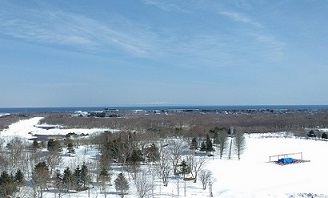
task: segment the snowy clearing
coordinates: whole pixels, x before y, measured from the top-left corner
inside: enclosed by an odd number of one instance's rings
[[[100,129],[96,128],[92,129],[77,129],[79,128],[65,129],[59,127],[48,129],[40,127],[41,126],[48,126],[46,125],[39,125],[39,121],[44,118],[42,117],[36,117],[26,120],[22,120],[16,123],[11,124],[8,129],[4,129],[0,134],[3,139],[7,142],[11,140],[11,139],[15,137],[19,137],[24,139],[26,140],[34,138],[39,135],[45,136],[50,135],[65,135],[69,133],[74,133],[78,135],[85,134],[93,134],[102,132],[107,131],[114,131],[111,129]],[[53,125],[48,125],[51,126]]]

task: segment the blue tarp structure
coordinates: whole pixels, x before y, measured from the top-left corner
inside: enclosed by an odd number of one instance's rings
[[[282,158],[278,160],[278,163],[288,164],[289,163],[293,163],[295,160],[292,158]]]

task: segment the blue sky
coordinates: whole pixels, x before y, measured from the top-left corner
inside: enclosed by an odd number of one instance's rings
[[[94,0],[58,0],[54,1],[34,0],[0,0],[0,107],[87,106],[161,105],[237,105],[328,104],[328,66],[328,13],[328,1],[300,0],[277,0],[273,1],[253,0],[231,0],[227,1],[211,0]]]

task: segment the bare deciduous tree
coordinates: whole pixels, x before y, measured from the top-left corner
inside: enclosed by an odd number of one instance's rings
[[[243,152],[245,148],[245,143],[246,145],[245,140],[244,133],[240,132],[241,131],[236,131],[235,134],[235,136],[233,140],[234,144],[234,148],[237,153],[238,157],[238,160],[240,160],[240,156]]]
[[[18,137],[14,137],[7,145],[7,146],[9,153],[10,158],[10,162],[12,162],[12,166],[13,170],[21,168],[23,169],[25,167],[19,167],[22,165],[23,159],[24,144],[22,140]]]
[[[0,153],[0,172],[3,171],[7,170],[8,166],[9,166],[9,162],[8,161],[2,153]]]
[[[203,189],[204,190],[206,190],[207,186],[209,181],[212,176],[212,175],[211,171],[207,170],[202,170],[200,173],[199,177],[202,183]]]
[[[194,179],[194,183],[198,182],[197,181],[198,175],[199,173],[203,168],[206,163],[207,159],[206,161],[206,156],[196,158],[193,154],[191,157],[190,155],[187,159],[191,172],[191,176],[192,175]]]
[[[145,171],[141,171],[143,172],[139,172],[137,175],[135,182],[136,187],[138,196],[141,198],[147,197],[154,189],[154,185],[152,181],[146,173]]]
[[[215,178],[211,177],[213,176],[211,175],[208,180],[209,190],[209,196],[212,197],[213,197],[213,183],[215,182]]]
[[[169,143],[169,145],[170,155],[173,167],[173,171],[175,175],[179,172],[177,172],[177,167],[182,157],[183,153],[186,148],[183,142],[178,140],[177,141],[173,141]]]
[[[26,165],[28,170],[32,170],[35,166],[37,163],[41,162],[41,160],[42,156],[41,158],[42,153],[41,149],[32,149],[27,153],[28,155],[27,165]],[[31,171],[27,171],[27,176],[30,177],[31,177]]]
[[[219,146],[220,155],[220,159],[222,159],[224,150],[226,149],[227,145],[226,146],[227,137],[227,133],[224,131],[219,131],[217,138],[217,139]]]
[[[163,149],[163,145],[161,145],[160,148],[160,160],[158,162],[158,169],[159,175],[162,181],[164,186],[166,186],[168,185],[168,181],[169,175],[171,171],[170,158],[169,153],[168,151]]]
[[[56,166],[60,164],[62,160],[61,154],[57,152],[51,151],[50,151],[46,157],[47,164],[49,165],[50,169],[50,173],[51,175],[53,171],[56,167]]]

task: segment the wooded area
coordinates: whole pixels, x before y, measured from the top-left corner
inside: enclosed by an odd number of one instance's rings
[[[223,127],[228,128],[232,126],[243,132],[275,132],[288,131],[293,132],[297,135],[304,135],[304,128],[309,127],[328,127],[328,111],[325,110],[317,111],[300,110],[277,112],[269,110],[263,111],[237,111],[208,112],[172,112],[159,114],[154,112],[144,112],[134,113],[129,111],[125,112],[120,112],[122,116],[118,118],[72,117],[71,114],[56,113],[48,114],[43,121],[43,123],[61,125],[68,127],[89,128],[101,128],[122,129],[140,131],[151,131],[164,136],[178,134],[190,136],[194,136],[198,134],[204,135],[211,129],[217,127]]]

